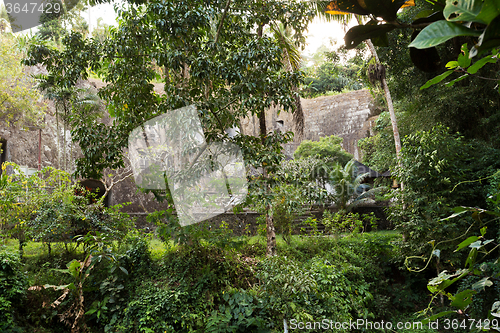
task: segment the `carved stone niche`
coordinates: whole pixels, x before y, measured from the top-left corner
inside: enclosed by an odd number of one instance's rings
[[[94,202],[98,200],[104,196],[105,192],[106,192],[104,184],[99,180],[91,179],[86,179],[78,182],[79,185],[84,189],[92,194],[93,195],[89,195],[89,204]],[[109,192],[104,199],[103,203],[105,207],[109,207]]]

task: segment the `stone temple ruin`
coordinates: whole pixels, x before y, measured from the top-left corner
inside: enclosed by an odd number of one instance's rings
[[[279,108],[270,108],[266,114],[266,128],[276,130],[295,132],[294,142],[285,145],[285,154],[291,158],[302,140],[318,141],[320,137],[335,135],[343,139],[343,148],[358,160],[362,157],[356,144],[359,140],[373,135],[372,130],[378,115],[377,111],[373,104],[373,98],[368,90],[364,89],[331,96],[324,96],[313,99],[301,99],[305,119],[303,136],[299,138],[294,128],[291,113],[283,112],[279,113]],[[250,118],[246,118],[241,121],[242,133],[250,135],[259,135],[259,122],[257,116]]]
[[[304,132],[301,138],[296,134],[293,142],[285,145],[285,154],[291,158],[301,141],[305,139],[315,141],[324,136],[336,135],[344,139],[343,148],[357,159],[362,158],[357,146],[358,140],[372,135],[371,130],[377,117],[370,92],[365,89],[332,96],[325,96],[313,99],[301,99],[305,118],[304,125]],[[0,136],[3,152],[0,156],[0,162],[9,161],[19,164],[26,173],[31,173],[46,166],[61,168],[65,166],[61,161],[66,161],[66,170],[73,171],[73,163],[80,153],[77,146],[72,144],[68,130],[66,134],[66,141],[65,158],[61,158],[63,151],[60,142],[58,146],[56,123],[54,108],[49,104],[48,113],[45,117],[43,128],[25,130],[4,126],[0,127]],[[121,209],[125,212],[142,220],[149,213],[157,210],[166,208],[165,203],[158,203],[152,194],[146,194],[138,192],[132,176],[115,185],[109,192],[105,201],[110,205],[129,203]],[[271,108],[266,112],[267,126],[268,130],[295,131],[292,119],[292,114],[285,112],[279,113],[278,108]],[[258,214],[250,211],[237,214],[225,214],[212,218],[214,224],[223,220],[233,222],[241,228],[253,221]],[[245,134],[258,135],[259,131],[259,120],[255,117],[242,119],[240,131]],[[126,174],[127,170],[123,170],[122,175]],[[83,85],[92,86],[88,82]]]

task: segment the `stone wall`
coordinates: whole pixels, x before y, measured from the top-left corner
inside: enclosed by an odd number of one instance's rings
[[[302,140],[307,140],[318,141],[320,137],[335,135],[344,139],[343,144],[343,148],[359,160],[361,156],[357,146],[358,139],[369,137],[376,118],[376,112],[372,105],[373,100],[369,90],[359,90],[351,92],[332,96],[324,96],[313,99],[301,99],[305,120],[304,132],[301,138],[296,133],[293,142],[285,145],[285,153],[291,157]],[[283,126],[280,130],[296,132],[294,128],[291,113],[283,112],[279,112],[279,108],[275,107],[268,110],[266,117],[266,123],[268,130],[278,130],[280,126],[276,121],[283,120]],[[258,135],[259,131],[259,122],[256,116],[250,118],[246,118],[241,121],[242,127],[242,133],[247,134]]]
[[[26,129],[10,126],[0,123],[0,140],[4,153],[0,155],[0,163],[7,161],[13,162],[21,166],[22,171],[34,172],[39,169],[38,157],[40,151],[41,157],[40,169],[49,166],[60,169],[64,169],[71,173],[75,170],[75,159],[82,156],[77,144],[72,143],[69,128],[66,132],[66,162],[64,162],[63,133],[62,123],[59,123],[60,141],[59,146],[57,140],[57,125],[54,104],[45,100],[46,113],[40,128],[32,128]],[[156,210],[166,208],[166,203],[158,203],[153,194],[147,194],[138,192],[133,179],[129,178],[115,185],[108,195],[108,205],[124,204],[122,211],[127,212],[152,212]],[[102,81],[98,86],[95,80],[79,82],[79,87],[93,89],[103,87]],[[31,67],[27,69],[28,74],[47,74],[42,67]],[[109,121],[108,117],[102,121]],[[105,174],[110,172],[106,169]]]
[[[219,228],[223,220],[235,236],[249,235],[253,236],[258,234],[258,227],[257,218],[262,214],[245,209],[244,211],[236,214],[230,212],[216,216],[210,219],[201,222],[200,225],[209,230],[213,230]],[[377,224],[377,230],[393,230],[393,225],[387,219],[383,206],[377,205],[368,205],[370,206],[358,207],[353,211],[360,214],[369,214],[373,212],[378,219]],[[303,234],[312,231],[311,227],[303,223],[306,218],[311,217],[316,218],[319,222],[323,215],[324,209],[320,208],[313,211],[305,212],[303,216],[298,217],[293,223],[292,234]],[[146,214],[142,213],[132,213],[130,214],[135,220],[135,224],[137,228],[146,232],[155,232],[156,225],[146,222]],[[325,226],[318,222],[318,231],[322,234],[325,230]],[[331,212],[335,212],[335,208],[326,208]],[[371,226],[366,225],[367,229],[372,230]],[[275,231],[279,233],[280,230]]]
[[[5,160],[14,162],[19,165],[27,167],[31,169],[38,169],[38,163],[39,149],[41,153],[41,168],[48,166],[57,167],[57,148],[55,123],[55,118],[47,113],[44,123],[41,129],[34,128],[25,129],[14,127],[0,126],[0,138],[3,142],[2,149],[4,151]],[[40,131],[41,130],[41,145],[39,145]]]

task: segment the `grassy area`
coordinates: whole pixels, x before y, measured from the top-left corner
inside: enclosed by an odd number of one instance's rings
[[[281,234],[276,236],[277,247],[278,251],[293,248],[300,248],[304,246],[317,243],[321,240],[330,240],[349,239],[358,242],[363,242],[367,239],[384,236],[391,237],[397,237],[400,232],[391,230],[382,230],[358,235],[342,234],[337,236],[331,235],[310,236],[296,235],[292,235],[290,245],[286,243]],[[148,245],[151,255],[154,260],[160,260],[167,252],[176,250],[177,246],[172,240],[166,243],[155,237],[149,237]],[[28,241],[24,248],[24,257],[31,258],[41,256],[48,256],[48,245],[41,242]],[[51,244],[51,254],[56,255],[65,252],[77,255],[82,254],[83,250],[82,246],[77,247],[75,243],[67,243],[55,242]],[[259,235],[248,237],[238,237],[237,239],[242,241],[249,246],[256,245],[265,246],[267,241],[265,236]],[[9,239],[3,239],[2,244],[7,250],[15,252],[18,251],[19,243],[17,239],[7,238]],[[115,247],[119,246],[118,242],[114,242]]]

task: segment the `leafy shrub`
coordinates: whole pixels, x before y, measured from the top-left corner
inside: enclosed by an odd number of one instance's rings
[[[187,302],[187,292],[180,289],[170,289],[160,287],[147,283],[137,289],[132,298],[131,298],[123,312],[123,318],[115,327],[115,332],[172,332],[187,331],[193,327],[193,322],[189,307],[189,302]]]
[[[316,236],[317,234],[318,236],[320,232],[318,229],[318,223],[317,219],[312,217],[307,217],[309,218],[305,219],[302,223],[306,226],[310,228],[310,234]],[[307,232],[305,227],[302,227],[301,230],[300,230],[302,234],[305,234]]]
[[[130,232],[125,238],[119,252],[116,256],[119,264],[127,270],[130,274],[139,276],[146,273],[150,270],[155,267],[152,258],[148,243],[148,238],[135,232]]]
[[[223,296],[224,304],[219,305],[219,309],[213,311],[207,321],[206,332],[212,333],[261,332],[271,332],[267,326],[267,321],[265,317],[264,304],[260,299],[251,295],[246,290],[240,290],[235,292],[223,292]]]
[[[389,217],[403,233],[406,241],[400,244],[406,255],[421,255],[430,249],[430,241],[435,240],[455,238],[463,234],[474,220],[470,219],[455,220],[451,219],[441,220],[452,214],[452,207],[459,206],[473,206],[486,207],[485,201],[488,181],[477,181],[492,174],[498,168],[500,161],[500,151],[475,142],[466,142],[463,137],[456,134],[450,134],[449,130],[443,126],[437,126],[429,131],[420,131],[405,137],[401,151],[401,161],[402,167],[394,169],[394,174],[399,182],[404,184],[404,190],[396,192],[397,199],[394,205],[389,208]],[[442,256],[446,257],[449,264],[458,264],[461,260],[461,253],[454,253],[454,245],[449,242],[440,248]]]
[[[0,331],[5,332],[15,329],[16,323],[16,308],[19,309],[26,292],[27,282],[26,276],[21,271],[22,264],[18,254],[0,248]]]
[[[337,212],[333,213],[327,210],[324,210],[322,222],[327,230],[332,233],[348,232],[357,233],[363,232],[367,231],[367,228],[376,229],[378,220],[372,211],[370,214],[365,214],[361,216],[359,213],[351,213]]]
[[[320,321],[324,319],[329,319],[335,321],[348,321],[352,318],[362,318],[373,317],[368,308],[372,296],[370,292],[370,283],[366,283],[361,279],[352,279],[348,270],[339,265],[335,265],[320,257],[315,257],[306,264],[284,257],[273,257],[264,259],[259,265],[259,271],[257,275],[261,282],[260,286],[256,289],[259,296],[264,303],[265,308],[269,310],[271,327],[278,327],[283,320],[312,321]]]
[[[319,141],[303,140],[297,148],[294,154],[294,158],[298,159],[310,157],[314,157],[322,159],[327,159],[331,160],[332,165],[337,162],[343,166],[353,158],[353,156],[342,148],[341,144],[343,140],[342,138],[333,135],[328,137],[321,137]]]
[[[74,236],[85,234],[90,231],[97,231],[106,234],[115,239],[121,239],[132,226],[133,224],[129,217],[112,207],[108,208],[98,204],[88,205],[85,198],[69,195],[63,202],[51,201],[47,202],[35,212],[35,217],[27,223],[28,230],[27,235],[35,241],[52,242],[62,241],[67,242],[72,240]]]

